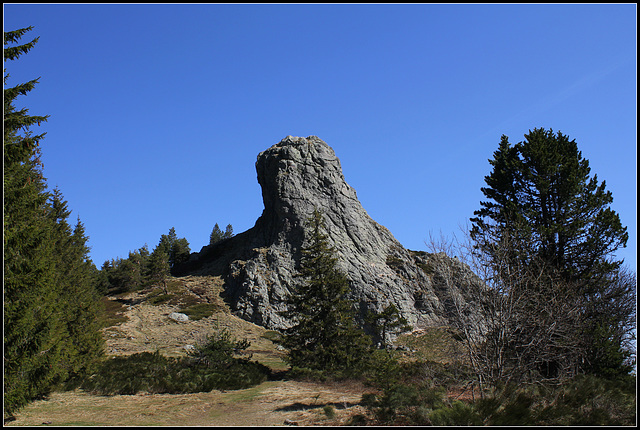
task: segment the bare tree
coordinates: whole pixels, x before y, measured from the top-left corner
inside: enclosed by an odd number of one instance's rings
[[[452,294],[451,302],[455,326],[463,333],[470,363],[481,388],[498,383],[530,383],[559,380],[574,374],[582,346],[576,330],[581,326],[581,304],[570,285],[563,285],[541,261],[520,260],[514,245],[510,243],[506,235],[498,241],[494,241],[491,254],[480,252],[473,245],[468,234],[464,233],[462,242],[457,239],[447,240],[441,235],[440,239],[434,239],[431,235],[427,245],[434,254],[454,255],[462,264],[467,264],[478,277],[479,281],[466,283],[466,289],[459,295]],[[445,263],[444,259],[434,258],[434,262],[442,261],[437,271],[449,287],[460,282],[454,265]]]

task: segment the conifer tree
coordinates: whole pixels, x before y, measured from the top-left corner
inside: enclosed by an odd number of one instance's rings
[[[288,350],[287,360],[292,367],[306,368],[334,373],[355,373],[360,372],[369,355],[371,340],[355,323],[355,314],[353,303],[346,298],[349,288],[348,278],[335,266],[337,261],[323,231],[325,227],[321,213],[316,209],[308,221],[309,236],[306,245],[302,250],[300,275],[305,279],[304,285],[294,290],[288,299],[288,310],[282,314],[292,319],[294,325],[286,330],[282,343]]]
[[[56,269],[57,283],[62,291],[58,301],[61,306],[60,311],[66,330],[63,347],[64,357],[59,365],[65,372],[65,377],[75,377],[86,373],[93,369],[97,358],[101,357],[104,344],[97,318],[99,307],[95,267],[89,256],[89,250],[84,226],[79,218],[73,230],[67,220],[70,212],[67,208],[67,203],[58,189],[54,189],[51,199],[51,215],[55,223],[57,264]]]
[[[388,348],[392,337],[404,332],[412,330],[412,328],[404,317],[403,318],[394,304],[389,304],[380,312],[369,312],[365,321],[372,326],[376,336],[379,346],[383,348]]]
[[[622,346],[619,338],[597,328],[628,322],[628,315],[611,323],[605,297],[616,296],[610,291],[623,262],[613,258],[615,251],[626,245],[628,234],[617,213],[609,207],[613,199],[611,192],[606,190],[604,181],[600,184],[596,174],[591,178],[589,164],[578,149],[577,143],[561,133],[543,129],[535,129],[524,136],[526,140],[512,146],[506,136],[502,136],[501,142],[490,163],[494,169],[485,179],[487,187],[481,189],[488,201],[480,202],[481,209],[473,213],[471,235],[477,253],[483,253],[510,286],[510,291],[522,294],[522,309],[532,316],[545,312],[539,302],[541,297],[571,301],[565,308],[580,308],[580,327],[573,327],[574,338],[582,337],[582,352],[576,361],[582,369],[602,367],[596,363],[602,355],[592,351],[593,345],[606,345],[607,349],[619,350]],[[628,291],[618,290],[618,300],[628,300]],[[515,276],[524,269],[535,276]],[[619,362],[616,366],[623,369],[623,363]],[[542,332],[549,331],[541,326]],[[526,342],[533,341],[525,336]]]
[[[169,253],[167,246],[167,243],[161,240],[157,247],[154,249],[149,258],[149,281],[154,284],[161,285],[165,293],[168,293],[167,286],[167,279],[170,274]]]
[[[167,235],[161,235],[160,241],[157,249],[166,253],[169,266],[170,269],[174,268],[175,266],[185,262],[190,257],[190,250],[188,241],[184,238],[178,238],[174,227],[172,227]]]
[[[33,135],[31,127],[47,120],[48,116],[30,116],[27,109],[15,110],[14,101],[20,95],[25,95],[33,89],[38,79],[4,89],[4,357],[4,400],[5,416],[10,415],[35,398],[47,393],[55,385],[69,376],[83,371],[95,357],[101,353],[101,338],[93,323],[96,316],[93,309],[93,285],[89,277],[93,270],[88,259],[83,226],[79,223],[73,231],[66,222],[69,212],[59,192],[49,193],[43,176],[39,145],[44,134]],[[32,27],[4,33],[4,54],[6,60],[14,60],[26,53],[36,44],[37,38],[26,44],[13,46]],[[9,76],[5,69],[4,84]]]
[[[44,134],[34,135],[28,130],[32,126],[46,120],[47,116],[28,116],[28,109],[16,110],[13,101],[20,95],[26,95],[38,83],[37,79],[4,90],[4,395],[5,416],[12,413],[49,388],[59,374],[59,370],[53,366],[61,356],[59,341],[63,332],[63,324],[56,315],[55,304],[59,291],[55,283],[54,248],[51,225],[46,213],[48,195],[39,160],[39,143]],[[28,44],[6,47],[12,43],[16,43],[31,27],[4,33],[4,60],[14,60],[31,49],[37,41],[37,37]],[[9,76],[5,71],[4,81],[5,85]]]
[[[216,243],[224,239],[233,237],[233,228],[231,224],[227,225],[223,233],[221,229],[217,223],[216,223],[210,235],[210,240],[209,244],[211,245]]]

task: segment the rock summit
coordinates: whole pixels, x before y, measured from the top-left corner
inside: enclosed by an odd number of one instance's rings
[[[290,323],[279,314],[286,307],[285,299],[291,287],[304,281],[296,275],[305,238],[305,223],[316,208],[322,212],[327,228],[328,240],[335,250],[339,268],[348,276],[351,288],[350,297],[358,304],[361,318],[368,310],[380,311],[392,302],[415,328],[438,325],[449,325],[453,303],[465,299],[469,285],[477,283],[477,279],[466,266],[443,255],[409,251],[402,246],[387,229],[373,220],[360,204],[355,190],[346,183],[340,161],[331,147],[317,136],[301,137],[288,136],[280,142],[259,154],[256,161],[257,178],[262,190],[264,209],[253,228],[215,244],[203,247],[199,253],[192,254],[188,263],[181,269],[182,273],[205,275],[221,275],[225,282],[224,293],[234,313],[247,320],[271,329],[283,329]],[[455,278],[438,272],[444,260],[449,274],[454,267]]]

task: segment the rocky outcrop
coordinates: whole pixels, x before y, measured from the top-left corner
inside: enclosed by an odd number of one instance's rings
[[[199,253],[194,253],[181,272],[202,275],[218,274],[224,277],[226,299],[238,316],[268,328],[281,329],[290,323],[279,314],[285,307],[284,301],[292,286],[304,281],[296,275],[305,238],[305,223],[316,208],[323,213],[327,228],[328,240],[335,250],[339,268],[349,277],[351,288],[350,297],[359,304],[361,317],[368,310],[380,311],[390,303],[394,303],[403,316],[415,327],[450,324],[452,308],[446,303],[466,297],[465,291],[475,280],[470,270],[467,276],[458,277],[468,284],[437,286],[438,272],[428,269],[430,255],[425,253],[413,253],[404,248],[387,229],[371,219],[358,200],[356,192],[344,179],[340,161],[330,146],[316,136],[304,138],[288,136],[282,141],[259,154],[256,163],[258,181],[262,188],[264,211],[252,229],[216,244],[204,247]],[[438,269],[439,265],[434,263],[432,269]]]

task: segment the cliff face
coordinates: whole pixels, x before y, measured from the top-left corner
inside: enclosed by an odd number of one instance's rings
[[[431,264],[432,255],[424,253],[416,254],[405,249],[388,230],[371,219],[358,200],[355,190],[346,183],[339,160],[330,146],[316,136],[304,138],[288,136],[280,142],[259,154],[256,163],[257,177],[262,189],[264,211],[252,229],[217,244],[205,247],[198,253],[194,253],[181,272],[193,274],[220,274],[224,277],[226,298],[238,316],[268,328],[280,329],[288,326],[288,322],[278,314],[285,306],[284,301],[290,287],[304,281],[296,276],[305,234],[305,222],[316,208],[324,214],[328,238],[335,250],[339,268],[348,276],[351,286],[351,297],[359,304],[361,316],[368,310],[380,311],[392,302],[414,327],[449,324],[453,300],[464,300],[464,292],[470,285],[454,285],[450,282],[442,284],[438,269],[442,264]],[[458,269],[469,272],[459,278],[466,284],[475,277],[466,266]]]

